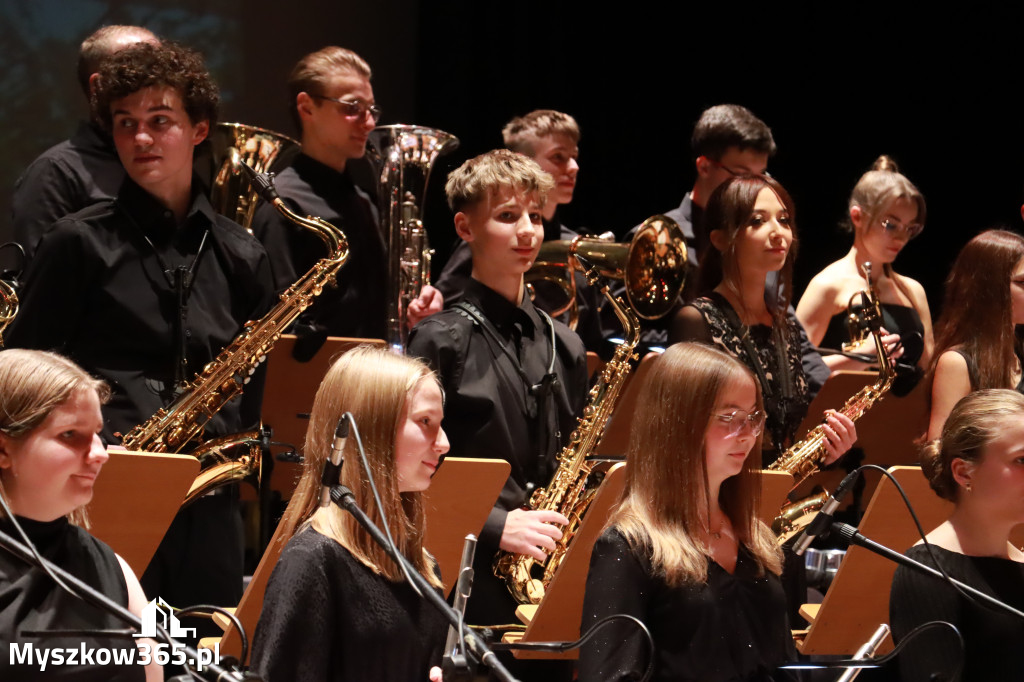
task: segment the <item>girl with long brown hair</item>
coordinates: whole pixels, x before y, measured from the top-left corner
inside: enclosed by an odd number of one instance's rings
[[[582,631],[610,614],[629,614],[643,621],[655,641],[654,680],[760,680],[795,655],[781,582],[782,554],[769,528],[757,516],[760,492],[758,455],[765,418],[760,390],[752,372],[729,354],[701,344],[681,343],[666,350],[640,397],[641,404],[658,407],[640,413],[631,430],[623,500],[594,548],[584,604]],[[630,626],[619,624],[603,629],[580,653],[580,681],[628,679],[647,662],[643,645]]]
[[[303,475],[282,521],[287,544],[270,579],[254,641],[253,668],[268,680],[423,680],[440,674],[430,668],[440,664],[446,621],[405,582],[400,568],[350,514],[333,504],[320,508],[321,475],[340,417],[348,411],[354,416],[397,548],[434,587],[441,588],[435,561],[423,547],[424,519],[422,495],[449,444],[442,427],[443,398],[437,377],[420,361],[377,348],[361,347],[344,354],[330,369],[317,392],[306,437]],[[374,503],[367,473],[361,463],[354,436],[347,439],[340,482],[351,489],[359,505],[380,528],[382,516]]]
[[[1021,369],[1021,344],[1016,332],[1017,325],[1024,324],[1024,237],[1006,230],[988,230],[974,237],[960,252],[947,278],[942,312],[936,325],[936,352],[930,368],[930,408],[927,438],[937,438],[947,417],[955,404],[970,392],[988,388],[1008,388],[1024,392]]]

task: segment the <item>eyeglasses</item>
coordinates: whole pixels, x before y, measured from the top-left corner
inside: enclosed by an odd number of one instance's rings
[[[751,175],[765,177],[771,177],[770,173],[766,170],[759,174],[746,169],[737,169],[731,168],[714,159],[705,156],[708,162],[724,171],[734,177],[742,175]]]
[[[766,416],[764,412],[760,410],[748,412],[741,410],[737,410],[730,413],[722,414],[714,414],[713,416],[725,425],[729,429],[728,437],[738,437],[742,434],[744,430],[748,430],[751,436],[756,437],[762,433],[766,420]]]
[[[357,100],[346,100],[319,95],[310,95],[314,98],[333,102],[341,105],[344,115],[349,118],[358,119],[363,119],[368,112],[375,123],[379,121],[382,111],[377,105],[367,105],[361,101]]]
[[[909,240],[913,239],[923,231],[923,225],[919,223],[913,223],[909,225],[901,225],[890,219],[883,219],[880,224],[889,236],[904,236]]]

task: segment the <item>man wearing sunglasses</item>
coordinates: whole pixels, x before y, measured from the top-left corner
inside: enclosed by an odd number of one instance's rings
[[[314,353],[327,335],[367,338],[385,338],[387,315],[387,279],[386,246],[378,226],[378,214],[368,195],[353,183],[347,168],[350,161],[364,157],[369,134],[382,114],[375,102],[369,65],[353,51],[333,45],[304,56],[293,69],[288,80],[292,117],[301,134],[302,152],[276,179],[277,193],[297,214],[317,216],[341,228],[349,241],[350,257],[338,276],[338,287],[328,287],[298,321],[294,330],[310,344],[309,350]],[[327,254],[322,241],[314,233],[287,220],[274,208],[264,203],[257,209],[252,228],[269,253],[276,289],[283,291]],[[422,295],[408,306],[411,324],[441,308],[441,296],[431,287],[425,287]]]

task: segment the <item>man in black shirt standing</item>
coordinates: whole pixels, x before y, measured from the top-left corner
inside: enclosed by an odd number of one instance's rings
[[[449,175],[446,189],[457,232],[472,249],[473,274],[461,302],[417,324],[410,336],[408,353],[425,359],[439,373],[446,396],[444,427],[451,443],[450,456],[504,459],[511,464],[511,473],[480,534],[476,554],[474,586],[465,621],[475,624],[515,623],[514,602],[504,583],[494,577],[490,565],[498,549],[532,556],[541,562],[562,533],[558,525],[568,523],[558,512],[522,510],[532,490],[549,484],[556,466],[554,455],[564,446],[575,427],[585,399],[587,377],[584,345],[576,334],[533,306],[524,289],[523,274],[531,267],[543,240],[542,209],[553,180],[532,159],[508,150],[496,150],[469,160]]]
[[[113,398],[104,408],[104,436],[108,443],[142,422],[174,398],[181,381],[191,379],[233,339],[247,320],[257,318],[268,305],[272,294],[268,260],[262,246],[238,225],[215,213],[192,174],[193,148],[206,137],[217,115],[218,93],[198,54],[179,46],[144,43],[121,50],[104,63],[93,90],[94,113],[111,135],[127,176],[115,197],[59,220],[43,235],[25,276],[21,309],[6,338],[9,346],[56,350],[112,385]],[[242,541],[236,496],[232,490],[204,497],[178,515],[142,580],[147,593],[177,605],[204,603],[236,605],[241,594]],[[258,422],[261,394],[258,386],[224,407],[207,426],[207,438],[246,430]]]
[[[367,140],[381,113],[375,102],[369,65],[353,51],[332,45],[303,57],[294,67],[288,81],[292,117],[301,132],[302,152],[276,179],[276,188],[283,201],[297,214],[317,216],[341,228],[349,241],[350,257],[337,278],[337,287],[327,287],[295,325],[301,335],[385,338],[387,326],[387,268],[386,243],[378,225],[378,215],[368,195],[354,183],[346,170],[349,161],[365,156]],[[318,236],[284,218],[271,206],[263,202],[257,209],[251,229],[269,253],[276,288],[282,292],[328,253]],[[408,309],[412,323],[441,308],[440,293],[428,285]]]
[[[59,219],[97,202],[115,198],[125,175],[108,131],[93,117],[90,121],[81,121],[73,137],[49,149],[31,163],[16,182],[12,202],[12,218],[15,238],[31,256],[42,234]],[[77,72],[79,83],[88,102],[102,60],[122,49],[140,42],[159,43],[158,38],[147,29],[136,26],[113,25],[100,28],[81,44]]]

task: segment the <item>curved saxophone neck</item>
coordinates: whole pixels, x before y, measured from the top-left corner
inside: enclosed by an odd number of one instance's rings
[[[343,231],[336,226],[318,217],[311,216],[303,217],[290,210],[280,197],[275,195],[271,203],[282,215],[295,223],[312,231],[318,235],[328,248],[329,254],[333,257],[341,253],[347,253],[348,249],[347,239]]]
[[[603,284],[600,291],[609,302],[615,315],[623,326],[625,343],[623,345],[631,351],[636,347],[639,342],[641,333],[640,325],[637,315],[619,299],[613,296],[610,292],[607,284]]]

